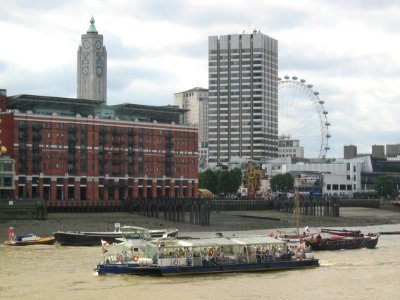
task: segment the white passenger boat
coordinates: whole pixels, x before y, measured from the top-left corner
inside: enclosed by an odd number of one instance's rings
[[[310,249],[300,244],[296,245],[288,245],[286,242],[269,237],[254,236],[236,238],[219,237],[204,239],[191,239],[187,240],[171,239],[141,240],[127,240],[122,243],[115,245],[113,249],[105,249],[102,263],[98,264],[95,270],[100,274],[163,275],[208,274],[230,272],[269,271],[276,270],[299,269],[319,266],[318,259],[315,259]]]

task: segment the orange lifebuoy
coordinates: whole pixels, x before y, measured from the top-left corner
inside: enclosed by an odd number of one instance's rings
[[[179,261],[177,260],[179,259],[174,259],[173,261],[173,265],[176,266],[178,266]]]
[[[133,258],[135,262],[138,262],[139,258],[139,256],[134,256]]]

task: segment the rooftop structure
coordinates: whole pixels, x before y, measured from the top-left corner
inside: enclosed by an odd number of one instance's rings
[[[45,115],[76,116],[77,115],[84,117],[94,117],[106,119],[113,119],[117,118],[121,120],[132,121],[137,121],[182,124],[184,120],[184,114],[188,111],[185,109],[181,109],[175,106],[150,106],[126,103],[108,106],[103,104],[102,100],[94,100],[70,98],[29,95],[24,94],[7,97],[7,109],[12,110],[17,110],[21,112]]]

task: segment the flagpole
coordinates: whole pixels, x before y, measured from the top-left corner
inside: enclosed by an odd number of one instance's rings
[[[300,202],[298,190],[297,184],[296,183],[295,190],[295,215],[296,225],[297,233],[299,236],[300,218]]]

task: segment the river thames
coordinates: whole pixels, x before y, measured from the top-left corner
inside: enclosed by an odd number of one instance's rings
[[[400,299],[400,235],[381,235],[377,247],[373,249],[364,249],[315,252],[315,256],[320,259],[320,267],[311,269],[264,273],[225,274],[182,277],[146,277],[113,275],[109,276],[98,276],[93,270],[96,264],[101,261],[101,247],[67,247],[58,245],[15,247],[0,246],[0,299],[154,299]],[[400,224],[376,226],[359,227],[363,232],[400,231]]]

